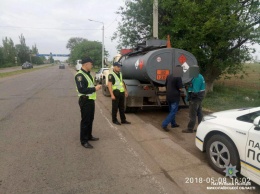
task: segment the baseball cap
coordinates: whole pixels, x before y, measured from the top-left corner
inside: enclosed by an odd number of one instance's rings
[[[115,62],[114,61],[113,66],[116,66],[121,67],[122,66],[121,63],[117,62]]]
[[[82,64],[89,63],[87,62],[93,63],[93,61],[90,57],[86,57],[82,59]]]

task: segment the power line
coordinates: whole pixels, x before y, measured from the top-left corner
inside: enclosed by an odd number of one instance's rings
[[[113,21],[113,22],[108,25],[105,29],[107,29],[116,21],[119,16],[119,14]]]

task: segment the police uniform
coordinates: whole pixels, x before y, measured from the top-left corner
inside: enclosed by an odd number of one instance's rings
[[[115,97],[115,100],[112,100],[112,122],[116,124],[120,124],[117,119],[117,112],[119,108],[120,117],[122,125],[123,124],[130,124],[130,122],[126,121],[126,119],[124,111],[125,93],[125,90],[121,72],[116,73],[118,72],[113,71],[110,75],[109,73],[109,83],[110,81],[112,83],[112,87],[113,93]]]
[[[189,115],[190,121],[189,121],[187,129],[182,131],[182,132],[187,133],[192,133],[196,123],[196,117],[198,117],[198,124],[201,122],[203,117],[202,108],[201,103],[202,105],[202,101],[205,95],[205,82],[204,77],[200,74],[196,77],[194,77],[189,88],[188,87],[189,99],[190,103],[189,104]]]
[[[81,144],[85,147],[92,148],[92,146],[87,142],[90,141],[95,141],[99,139],[92,136],[92,128],[94,117],[95,110],[96,90],[93,82],[93,78],[90,74],[90,72],[86,72],[85,70],[81,68],[77,73],[75,76],[76,88],[78,93],[79,99],[78,103],[79,103],[80,108],[81,112],[80,135],[80,140]]]

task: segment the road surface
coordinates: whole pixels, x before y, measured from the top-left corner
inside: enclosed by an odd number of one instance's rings
[[[4,73],[11,72],[15,71],[22,70],[22,67],[20,66],[15,66],[15,67],[1,68],[0,69],[0,73]],[[33,68],[39,68],[47,66],[50,66],[50,64],[46,64],[44,65],[34,65]]]
[[[59,70],[57,65],[48,68],[0,79],[0,183],[0,193],[54,193],[134,193],[145,193],[149,194],[156,193],[213,193],[206,188],[211,184],[187,183],[188,178],[208,177],[223,178],[209,167],[205,161],[205,155],[194,148],[194,134],[182,134],[179,129],[168,133],[161,130],[158,126],[159,120],[165,116],[165,112],[157,112],[141,111],[136,114],[127,114],[127,119],[133,123],[129,125],[115,126],[111,124],[111,100],[98,92],[98,99],[96,103],[96,110],[94,124],[93,135],[100,138],[100,141],[93,142],[94,149],[86,149],[80,145],[79,134],[80,113],[74,80],[75,71],[67,67]],[[249,193],[236,190],[234,191],[225,190],[221,193]],[[258,193],[260,187],[256,186],[256,190],[250,193]],[[158,113],[162,116],[157,117]]]

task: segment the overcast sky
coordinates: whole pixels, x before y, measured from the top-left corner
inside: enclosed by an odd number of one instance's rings
[[[88,21],[88,19],[96,20],[104,23],[105,29],[105,47],[110,53],[109,59],[113,59],[111,58],[118,53],[116,49],[117,43],[115,39],[112,43],[111,38],[121,18],[115,13],[120,6],[124,6],[126,0],[0,0],[0,36],[1,40],[6,37],[11,38],[15,44],[19,44],[19,37],[22,33],[26,39],[26,43],[30,48],[33,44],[37,45],[40,54],[48,54],[51,52],[54,54],[69,54],[69,50],[65,48],[70,37],[81,37],[93,41],[98,41],[102,42],[102,24],[100,23]],[[260,45],[253,45],[258,50],[254,55],[258,55],[258,61],[260,58]],[[54,58],[63,60],[67,58],[58,58]],[[2,41],[0,41],[0,45],[2,45]]]
[[[117,41],[111,41],[111,38],[120,20],[120,16],[115,13],[120,6],[124,6],[125,0],[46,0],[0,0],[0,34],[1,40],[6,37],[11,38],[15,44],[19,44],[19,37],[22,33],[26,40],[26,44],[31,48],[32,44],[36,44],[40,54],[48,54],[51,52],[57,54],[69,54],[69,50],[65,48],[70,37],[81,37],[93,41],[98,41],[102,42],[102,24],[100,23],[88,21],[88,19],[96,20],[104,23],[105,29],[105,48],[110,52],[109,60],[117,53],[116,47],[117,45]],[[59,58],[63,60],[66,58]],[[2,40],[0,44],[2,45]]]

